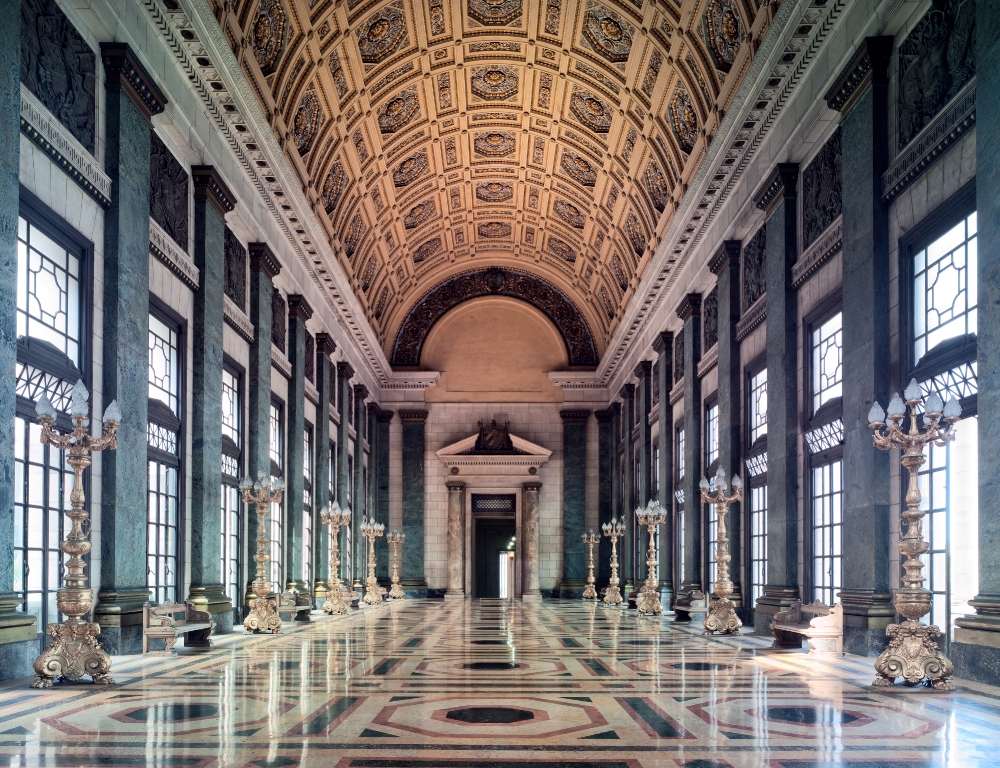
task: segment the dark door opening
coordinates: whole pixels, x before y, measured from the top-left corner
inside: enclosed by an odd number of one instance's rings
[[[501,598],[501,580],[507,573],[501,574],[503,560],[501,556],[508,551],[513,551],[516,532],[514,519],[477,519],[475,529],[475,598]],[[513,591],[511,585],[507,596],[511,596]]]

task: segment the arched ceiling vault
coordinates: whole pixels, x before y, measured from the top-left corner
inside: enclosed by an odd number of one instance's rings
[[[555,287],[583,315],[601,355],[699,164],[765,28],[768,10],[749,0],[409,0],[241,0],[218,5],[217,17],[359,300],[389,357],[403,321],[431,288],[460,273],[499,265],[538,277]]]

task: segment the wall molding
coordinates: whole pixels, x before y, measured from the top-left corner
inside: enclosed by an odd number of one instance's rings
[[[243,339],[249,343],[253,341],[255,333],[255,328],[249,319],[236,305],[229,297],[224,295],[224,321],[238,333]]]
[[[192,260],[154,220],[149,218],[149,249],[152,254],[192,290],[198,290],[200,283],[200,272]]]
[[[794,288],[798,289],[814,274],[835,255],[842,250],[843,245],[842,230],[842,216],[840,216],[801,254],[798,260],[792,267],[792,284]]]

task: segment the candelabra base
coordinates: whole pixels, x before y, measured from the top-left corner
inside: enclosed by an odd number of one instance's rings
[[[596,599],[598,596],[595,587],[593,583],[588,583],[582,595],[582,599],[588,600],[592,599]]]
[[[637,613],[640,615],[661,615],[663,610],[659,600],[658,592],[647,587],[643,593],[637,607]]]
[[[621,605],[623,601],[618,585],[611,585],[607,587],[605,594],[604,602],[609,605]]]
[[[365,596],[364,594],[363,602],[368,605],[376,605],[383,603],[383,594],[384,590],[378,585],[377,581],[374,577],[370,577],[366,581]]]
[[[276,611],[276,602],[270,599],[258,597],[250,601],[251,611],[243,622],[246,634],[270,631],[273,635],[281,633],[282,622]]]
[[[401,586],[398,581],[392,583],[391,588],[389,592],[389,597],[392,599],[403,599],[405,596],[404,592]]]
[[[109,673],[112,658],[98,645],[96,638],[100,631],[100,625],[71,619],[74,623],[48,625],[47,633],[54,641],[36,659],[33,666],[37,677],[31,684],[31,688],[50,688],[56,680],[77,681],[86,675],[91,675],[94,684],[104,685],[115,683]]]
[[[954,671],[953,663],[939,649],[937,639],[942,635],[937,625],[925,626],[914,620],[910,619],[900,624],[890,624],[886,629],[886,634],[890,639],[889,646],[880,654],[875,663],[875,669],[878,675],[871,685],[878,687],[890,687],[895,685],[895,679],[902,676],[908,685],[928,684],[938,691],[953,691],[957,689],[950,679]]]
[[[739,635],[742,622],[735,612],[735,604],[726,598],[710,601],[709,612],[703,623],[704,629],[703,635],[710,635],[716,632],[733,635]]]
[[[327,586],[327,597],[321,609],[324,613],[332,615],[342,615],[348,613],[348,606],[344,600],[344,587],[340,584],[335,584],[331,582]]]

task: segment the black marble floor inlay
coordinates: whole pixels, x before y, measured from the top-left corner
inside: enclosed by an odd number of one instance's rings
[[[473,724],[483,724],[487,723],[500,724],[511,724],[534,719],[534,713],[521,709],[502,707],[470,707],[448,711],[446,717],[450,720]]]
[[[127,719],[142,722],[176,722],[195,719],[213,717],[219,714],[219,707],[209,704],[172,704],[164,706],[152,706],[135,710],[126,714]]]
[[[501,640],[472,640],[470,644],[481,645],[506,645],[508,642]]]
[[[484,661],[482,662],[474,662],[463,664],[462,669],[485,671],[498,671],[519,669],[521,665],[514,662],[504,661]]]
[[[859,717],[850,713],[835,709],[822,707],[804,707],[784,706],[782,707],[768,707],[763,710],[764,716],[769,720],[808,725],[848,725],[857,721]]]

